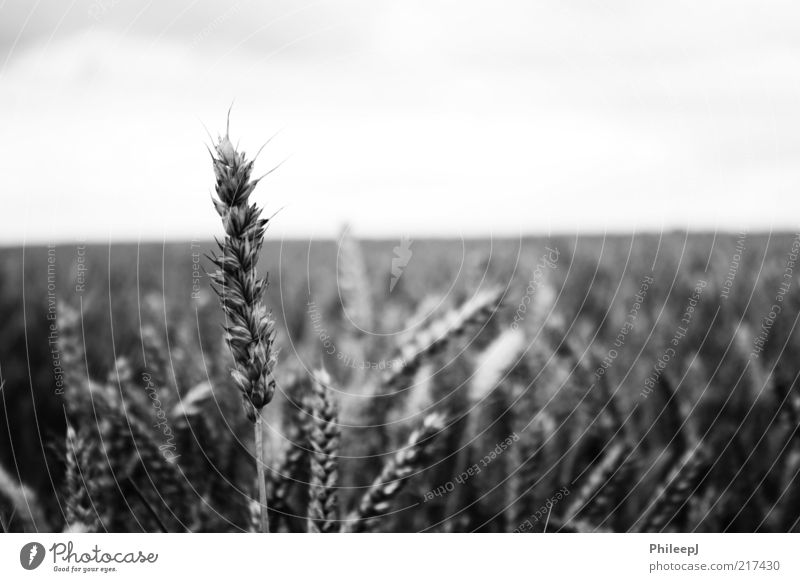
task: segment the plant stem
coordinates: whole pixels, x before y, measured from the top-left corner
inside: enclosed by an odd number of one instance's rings
[[[263,439],[263,424],[262,411],[258,410],[254,426],[255,434],[257,473],[259,501],[261,533],[269,533],[268,507],[267,502],[265,474],[265,455]]]

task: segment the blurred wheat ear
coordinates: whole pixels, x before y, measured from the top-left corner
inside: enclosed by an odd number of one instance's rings
[[[211,276],[214,289],[218,295],[226,316],[225,337],[234,359],[234,366],[231,373],[242,395],[243,406],[248,419],[254,423],[261,530],[265,532],[269,531],[265,476],[262,409],[271,401],[275,388],[273,369],[275,364],[274,335],[274,321],[264,305],[262,299],[268,280],[257,275],[257,264],[269,220],[261,217],[261,209],[249,199],[260,179],[251,179],[254,162],[233,147],[227,127],[225,136],[219,138],[211,153],[216,180],[214,205],[221,218],[226,235],[223,241],[218,241],[218,251],[210,258],[217,269]]]
[[[371,288],[364,256],[359,240],[353,236],[349,226],[344,226],[339,242],[339,256],[337,260],[337,273],[342,302],[347,317],[352,323],[351,329],[355,335],[359,336],[370,333],[373,329],[375,324],[375,317],[371,294]]]
[[[395,361],[397,365],[389,368],[384,379],[384,386],[389,389],[396,389],[411,378],[425,361],[444,350],[450,342],[463,335],[471,328],[482,326],[492,317],[500,305],[504,296],[504,288],[495,288],[488,290],[480,291],[458,308],[449,312],[443,317],[435,321],[426,328],[415,334],[411,341],[400,349],[400,355]]]
[[[449,311],[426,327],[418,331],[404,344],[398,348],[397,355],[380,381],[371,387],[372,398],[369,408],[364,411],[364,423],[375,426],[383,426],[392,408],[402,406],[402,399],[409,384],[420,369],[429,361],[465,336],[471,330],[485,326],[500,307],[504,296],[502,288],[493,288],[476,292],[472,297],[457,308]],[[386,433],[378,432],[374,438],[370,453],[382,454],[388,447],[388,439]]]
[[[654,532],[662,532],[678,515],[682,511],[696,491],[704,477],[704,473],[708,466],[711,455],[702,440],[695,447],[687,451],[674,465],[667,479],[661,486],[649,508],[641,518],[633,531]]]
[[[36,495],[30,488],[23,484],[18,484],[0,465],[0,510],[4,504],[10,506],[11,512],[9,516],[5,518],[0,511],[0,517],[7,521],[2,521],[2,528],[6,531],[10,530],[10,522],[15,519],[21,523],[24,531],[32,532],[49,531],[48,521]]]
[[[421,426],[412,432],[405,447],[396,453],[395,457],[386,464],[380,474],[362,498],[356,509],[349,517],[342,529],[346,532],[368,532],[374,529],[378,520],[389,513],[391,504],[410,478],[425,468],[425,464],[430,460],[434,441],[445,428],[445,418],[437,413],[433,413],[424,418]]]
[[[310,497],[308,511],[308,532],[330,533],[336,531],[339,516],[336,491],[338,474],[337,459],[340,438],[337,406],[332,396],[330,387],[332,382],[330,375],[325,370],[318,370],[314,374],[310,409],[311,413],[309,437],[312,452],[310,474]]]
[[[267,500],[270,513],[270,518],[274,531],[282,531],[281,527],[286,526],[291,531],[291,519],[295,514],[291,506],[290,495],[302,481],[300,477],[310,463],[308,459],[310,452],[308,421],[310,414],[307,409],[309,384],[306,377],[295,376],[288,383],[284,393],[287,397],[289,406],[285,407],[283,424],[287,443],[282,453],[271,468],[271,478],[267,483]]]

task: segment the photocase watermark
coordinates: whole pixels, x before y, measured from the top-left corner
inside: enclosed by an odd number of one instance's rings
[[[747,231],[741,231],[738,236],[737,241],[733,256],[731,258],[725,280],[723,282],[720,297],[723,300],[727,300],[729,294],[739,270],[743,252],[744,252],[747,235]]]
[[[598,379],[606,373],[618,356],[618,349],[620,349],[625,345],[628,336],[633,330],[643,303],[646,297],[650,286],[655,281],[652,273],[645,276],[640,284],[639,290],[634,296],[634,302],[626,315],[625,321],[621,327],[613,343],[613,347],[609,349],[600,364],[594,372],[595,378]]]
[[[456,484],[462,485],[486,468],[496,459],[512,446],[515,442],[519,441],[520,437],[517,433],[512,433],[510,436],[496,444],[494,448],[486,455],[476,463],[469,467],[454,479],[426,492],[423,498],[423,504],[437,497],[440,497],[455,490]]]
[[[201,246],[198,240],[192,239],[190,244],[191,244],[192,273],[191,286],[192,291],[190,296],[192,300],[200,300],[201,296],[201,284],[202,276],[200,260],[201,262],[201,252],[198,250]]]
[[[20,565],[26,570],[33,570],[40,566],[45,558],[46,552],[44,546],[37,542],[29,542],[23,546],[20,552]]]
[[[224,12],[211,21],[192,37],[190,47],[194,48],[199,44],[204,41],[215,31],[239,13],[240,13],[244,5],[248,4],[249,0],[244,2],[240,1],[233,4]]]
[[[328,355],[336,355],[337,359],[344,365],[352,368],[366,370],[370,369],[375,370],[381,370],[404,367],[407,362],[403,359],[397,359],[377,361],[373,361],[354,358],[348,354],[338,349],[335,343],[322,322],[322,314],[318,306],[312,299],[307,302],[307,312],[311,321],[315,333],[323,347],[324,352]]]
[[[86,247],[85,243],[77,244],[76,253],[76,273],[75,292],[80,295],[85,291],[86,277],[88,270],[86,262]]]
[[[521,322],[525,319],[527,313],[528,307],[537,291],[541,288],[544,283],[544,276],[547,269],[556,269],[559,258],[559,250],[556,248],[545,247],[545,252],[540,258],[536,265],[526,288],[525,294],[521,300],[515,312],[514,319],[511,325],[512,329],[516,330]]]
[[[54,543],[48,550],[40,543],[36,542],[26,543],[20,550],[20,565],[26,570],[33,570],[42,565],[47,556],[48,551],[52,557],[53,571],[67,573],[109,573],[118,571],[116,565],[123,564],[152,564],[158,561],[159,554],[151,552],[146,553],[140,550],[130,551],[105,551],[96,544],[90,549],[86,551],[76,551],[76,547],[72,541]]]
[[[413,255],[411,248],[414,241],[405,235],[401,237],[400,244],[393,248],[394,257],[391,262],[391,277],[389,285],[389,292],[392,293],[395,287],[401,278]]]
[[[55,394],[60,396],[64,394],[64,370],[62,366],[62,362],[61,353],[58,342],[59,336],[59,330],[57,322],[56,273],[56,248],[54,244],[49,243],[47,253],[47,275],[46,318],[48,322],[48,345],[55,384]]]
[[[53,572],[74,573],[109,573],[118,571],[117,565],[126,564],[152,564],[158,561],[159,554],[140,550],[130,551],[105,551],[97,544],[85,551],[77,551],[73,541],[55,543],[48,549],[52,557]],[[44,560],[44,547],[38,544],[42,550]]]
[[[667,347],[654,365],[653,370],[649,376],[645,380],[644,387],[640,393],[641,396],[646,399],[652,393],[660,378],[670,361],[676,357],[679,344],[687,334],[702,294],[707,285],[706,281],[699,278],[686,305],[678,325]]]
[[[794,277],[794,271],[800,251],[800,233],[798,233],[793,240],[785,263],[783,275],[773,302],[767,315],[763,318],[758,335],[753,339],[753,347],[749,358],[754,359],[759,358],[766,344],[774,324],[777,318],[782,311],[785,297],[789,291]]]
[[[59,333],[59,329],[54,316],[51,321],[50,312],[47,316],[51,322],[49,323],[48,340],[48,345],[51,357],[55,386],[54,393],[60,396],[64,394],[64,370],[62,366],[61,353],[58,343]]]
[[[158,396],[157,390],[150,374],[146,372],[142,372],[142,379],[145,384],[145,390],[149,397],[156,412],[156,422],[153,426],[163,434],[164,438],[163,444],[159,445],[159,449],[164,459],[172,463],[181,456],[176,454],[175,436],[171,427],[168,422],[166,414],[162,407],[162,404]]]
[[[528,518],[513,531],[513,533],[525,533],[531,531],[536,523],[550,515],[553,507],[568,496],[571,493],[567,487],[563,487],[552,496],[532,515]]]
[[[87,10],[88,16],[97,22],[100,22],[107,12],[120,3],[120,0],[95,0]]]

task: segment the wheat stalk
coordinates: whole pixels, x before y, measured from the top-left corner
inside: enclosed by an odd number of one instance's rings
[[[269,220],[261,217],[261,209],[249,199],[259,180],[250,178],[254,162],[235,149],[226,130],[226,135],[218,139],[212,157],[216,180],[214,205],[222,220],[226,235],[223,241],[218,243],[219,251],[211,258],[217,270],[210,276],[227,318],[225,336],[233,356],[234,366],[231,373],[241,393],[246,416],[254,424],[257,458],[257,473],[262,531],[269,532],[264,463],[263,422],[261,412],[274,396],[275,384],[272,374],[275,363],[274,336],[274,321],[261,300],[267,285],[267,278],[258,278],[257,263]]]
[[[337,528],[338,516],[338,509],[336,492],[338,472],[337,458],[340,439],[337,407],[330,393],[331,377],[325,370],[319,370],[314,373],[312,385],[309,443],[312,451],[310,469],[310,497],[308,511],[308,532],[332,533]]]
[[[425,417],[421,426],[412,432],[405,447],[397,452],[392,460],[387,463],[372,485],[363,496],[357,508],[349,517],[343,529],[349,532],[361,532],[372,531],[377,520],[388,513],[392,502],[403,488],[408,480],[423,468],[429,459],[434,439],[444,430],[445,418],[436,412]]]

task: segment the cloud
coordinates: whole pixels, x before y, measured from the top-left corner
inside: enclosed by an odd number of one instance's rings
[[[798,42],[786,33],[788,19],[768,18],[756,10],[739,11],[716,4],[665,8],[625,2],[606,10],[591,2],[530,8],[527,3],[507,2],[494,9],[471,2],[391,2],[238,3],[224,9],[208,1],[161,8],[119,0],[97,21],[67,11],[58,30],[43,26],[38,7],[0,77],[0,122],[5,130],[0,155],[11,164],[4,181],[8,222],[0,232],[3,242],[73,238],[182,238],[215,234],[219,225],[208,198],[212,182],[203,123],[215,132],[224,126],[224,113],[235,98],[233,129],[251,152],[280,128],[259,164],[263,171],[290,157],[257,191],[269,210],[283,208],[276,226],[285,235],[333,235],[346,220],[362,235],[504,235],[557,230],[727,226],[743,221],[755,226],[791,226],[787,196],[800,185],[795,159],[800,146],[800,117],[796,111]],[[6,46],[13,31],[7,19],[2,29]],[[27,14],[15,3],[19,27]]]

